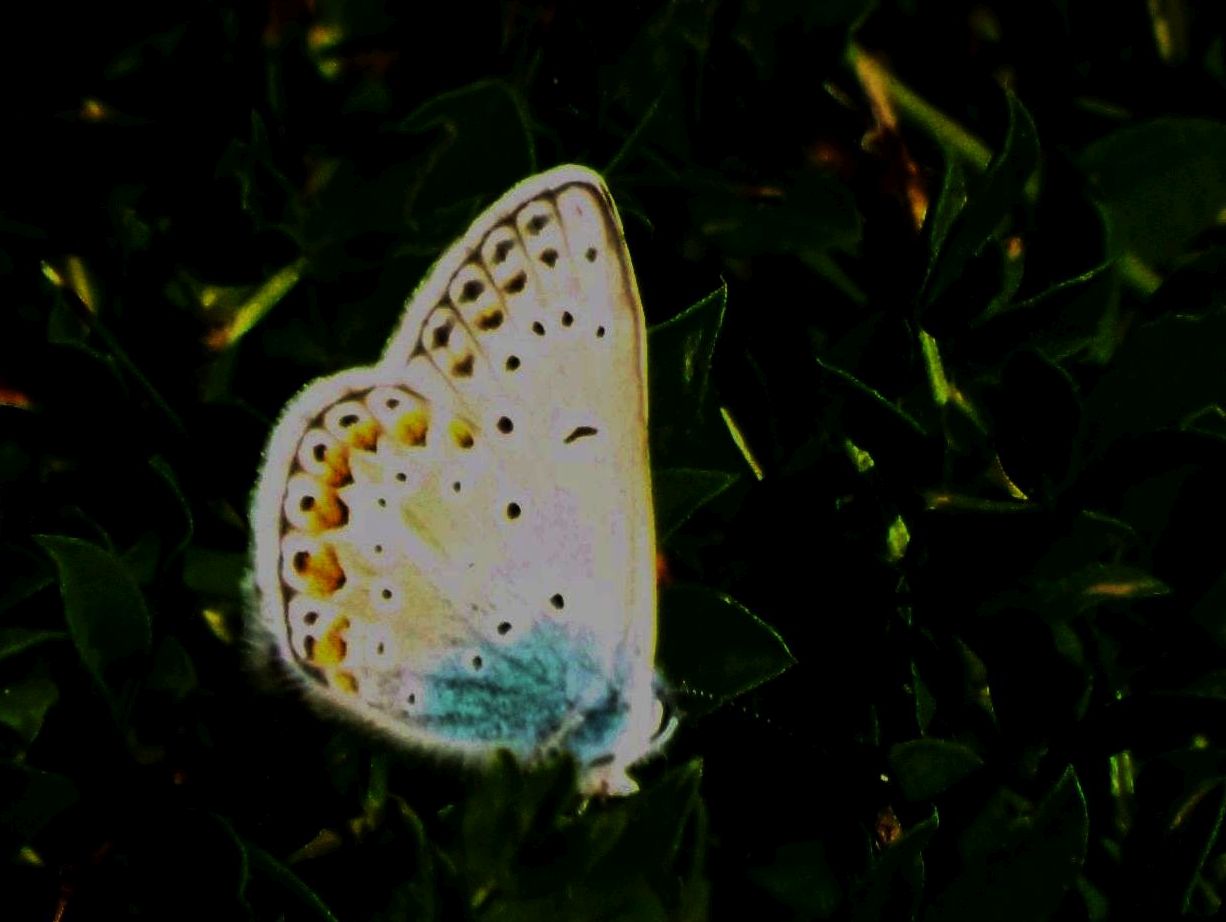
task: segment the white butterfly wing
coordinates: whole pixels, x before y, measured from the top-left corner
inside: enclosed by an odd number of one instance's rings
[[[601,178],[587,169],[568,165],[526,180],[489,208],[439,261],[414,296],[379,365],[317,381],[292,402],[271,437],[253,515],[259,615],[281,654],[317,699],[412,743],[477,754],[502,745],[529,759],[553,747],[569,749],[585,764],[585,788],[632,790],[623,769],[648,751],[660,717],[653,686],[655,627],[654,533],[648,460],[644,322],[636,284],[616,211]]]

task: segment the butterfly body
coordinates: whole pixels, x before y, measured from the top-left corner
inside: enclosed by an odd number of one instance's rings
[[[502,747],[529,761],[558,749],[576,756],[586,790],[632,791],[625,768],[652,750],[660,716],[653,669],[655,638],[654,536],[647,451],[644,326],[638,293],[615,208],[599,175],[570,165],[526,180],[489,208],[437,263],[413,297],[380,362],[313,382],[287,406],[270,439],[253,509],[256,624],[316,703],[420,748],[481,758]]]

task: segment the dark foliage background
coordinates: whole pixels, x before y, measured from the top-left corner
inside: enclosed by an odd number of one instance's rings
[[[1226,56],[1223,8],[1211,3],[680,0],[669,4],[443,3],[271,2],[29,8],[6,29],[4,179],[0,187],[0,902],[4,919],[1026,919],[1216,915],[1226,874],[1226,655],[1226,305]],[[410,758],[323,719],[249,676],[240,642],[247,506],[264,439],[280,406],[311,377],[374,359],[409,293],[435,257],[486,203],[532,171],[578,161],[603,171],[621,208],[648,315],[651,333],[653,450],[663,554],[659,659],[683,723],[665,758],[642,766],[643,792],[629,799],[578,804],[567,765],[526,773],[509,762],[482,773]]]

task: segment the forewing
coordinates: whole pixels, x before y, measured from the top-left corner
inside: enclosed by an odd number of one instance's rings
[[[615,209],[598,175],[567,166],[528,180],[489,209],[441,259],[411,302],[380,364],[315,382],[287,408],[271,439],[256,503],[256,577],[262,621],[284,658],[319,697],[406,738],[462,748],[499,742],[529,753],[582,709],[613,690],[640,724],[654,705],[650,679],[655,633],[654,544],[647,451],[644,326],[638,294]]]

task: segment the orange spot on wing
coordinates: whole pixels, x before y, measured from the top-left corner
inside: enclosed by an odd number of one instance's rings
[[[372,418],[349,427],[345,432],[346,443],[353,447],[372,452],[376,447],[381,430],[378,422]]]
[[[421,446],[425,444],[429,428],[429,413],[424,409],[416,409],[404,413],[396,422],[395,436],[402,442],[411,446]]]
[[[344,692],[350,694],[357,694],[359,686],[356,678],[351,672],[339,670],[333,673],[333,683],[335,687]]]
[[[348,454],[349,450],[347,446],[341,443],[336,443],[327,448],[322,462],[329,468],[329,473],[323,477],[323,482],[329,486],[334,487],[342,486],[352,482],[352,477]]]
[[[342,617],[337,619],[327,630],[321,639],[316,643],[313,653],[313,662],[320,666],[331,666],[338,665],[345,660],[347,653],[347,633],[351,623],[348,618]]]
[[[295,555],[293,562],[294,568],[307,582],[313,594],[325,596],[330,595],[342,587],[347,579],[333,547],[325,546],[318,551],[313,553],[303,551]]]
[[[502,310],[499,308],[490,308],[479,314],[476,319],[476,326],[480,329],[486,331],[496,329],[502,324],[504,317]]]
[[[459,448],[466,449],[472,448],[474,442],[474,438],[472,430],[467,424],[460,420],[453,420],[450,425],[450,432],[455,443]]]
[[[348,521],[349,513],[348,507],[340,500],[337,491],[326,486],[316,498],[308,516],[310,532],[315,533],[344,526]]]

